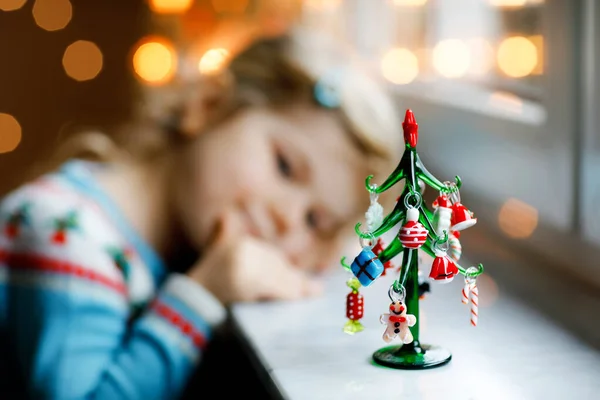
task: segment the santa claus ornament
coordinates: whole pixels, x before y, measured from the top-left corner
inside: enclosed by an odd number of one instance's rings
[[[467,209],[464,205],[459,202],[453,204],[452,207],[451,230],[456,231],[461,231],[465,229],[469,228],[475,225],[477,221],[472,212]]]
[[[463,249],[459,240],[461,234],[477,223],[473,213],[460,201],[461,180],[457,175],[453,182],[440,180],[430,173],[418,153],[419,127],[412,111],[408,109],[402,124],[404,139],[404,153],[393,171],[377,185],[371,182],[374,176],[368,176],[364,183],[371,200],[371,204],[366,214],[367,230],[361,230],[361,222],[354,225],[362,250],[351,265],[347,265],[342,257],[342,265],[352,273],[362,286],[379,287],[372,282],[395,276],[388,292],[390,299],[388,311],[380,316],[380,321],[385,327],[382,338],[387,345],[372,353],[375,364],[400,369],[420,369],[440,366],[449,362],[453,356],[445,347],[424,343],[419,336],[419,302],[425,292],[423,284],[433,285],[452,282],[460,273],[466,277],[466,285],[462,287],[463,301],[470,305],[472,326],[477,325],[477,302],[478,290],[474,279],[483,272],[483,264],[470,267],[467,279],[467,269],[459,264]],[[346,297],[346,323],[353,326],[357,318],[367,317],[358,306],[363,306],[365,301],[353,292]],[[398,201],[392,211],[385,216],[377,202],[377,196],[394,187],[401,187],[393,196]],[[430,208],[421,198],[427,185],[439,194]],[[383,267],[401,254],[401,260],[394,269],[388,268],[387,274],[381,273]],[[379,239],[396,227],[395,236],[387,245]],[[432,262],[419,262],[419,251],[432,257]]]
[[[448,197],[450,203],[451,213],[450,229],[455,232],[462,231],[475,225],[477,221],[473,213],[464,206],[461,202],[460,191],[456,187],[456,183],[447,181],[443,183],[451,192]]]
[[[434,244],[434,253],[436,256],[433,262],[429,276],[433,280],[440,283],[450,283],[459,272],[459,271],[455,264],[447,255],[448,243],[447,241],[442,245]]]

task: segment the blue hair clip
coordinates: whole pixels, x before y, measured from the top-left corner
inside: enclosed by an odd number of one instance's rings
[[[333,109],[338,108],[341,104],[341,71],[338,69],[325,74],[316,82],[313,93],[314,97],[318,104],[324,107]]]

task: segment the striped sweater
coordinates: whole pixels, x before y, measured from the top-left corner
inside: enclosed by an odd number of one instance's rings
[[[168,272],[159,257],[125,220],[119,210],[94,180],[93,168],[100,166],[80,161],[71,161],[55,172],[44,176],[9,193],[0,204],[0,398],[69,399],[175,399],[182,392],[210,338],[212,329],[225,319],[225,310],[209,292],[183,275]]]

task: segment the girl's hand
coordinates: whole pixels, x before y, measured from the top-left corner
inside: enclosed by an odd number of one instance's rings
[[[237,302],[248,302],[266,300],[292,300],[319,294],[322,290],[320,283],[302,271],[294,267],[279,249],[261,240],[248,236],[240,235],[241,227],[236,226],[235,219],[230,215],[226,215],[220,222],[211,244],[203,257],[187,274],[210,292],[225,305]]]

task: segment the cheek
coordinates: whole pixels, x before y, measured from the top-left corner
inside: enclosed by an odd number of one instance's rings
[[[197,248],[202,248],[210,233],[214,213],[211,206],[210,191],[205,190],[205,180],[202,174],[198,173],[195,169],[195,165],[186,160],[181,159],[182,164],[172,180],[174,199],[173,206],[175,215],[189,241]]]
[[[282,245],[286,250],[292,262],[301,269],[309,271],[321,272],[335,268],[337,266],[336,261],[338,255],[340,255],[341,247],[337,242],[329,240],[320,240],[315,238],[307,232],[307,234],[299,235],[294,239],[290,238],[288,244]]]
[[[240,199],[260,197],[269,192],[269,182],[276,178],[270,154],[264,140],[249,140],[249,135],[238,135],[225,132],[213,132],[208,140],[201,141],[184,154],[180,160],[180,167],[174,179],[177,194],[176,211],[191,241],[198,246],[202,246],[208,239],[217,220],[225,211],[237,207]]]
[[[210,190],[222,199],[226,200],[236,193],[256,192],[263,189],[266,182],[273,179],[273,173],[272,156],[265,140],[259,134],[253,135],[240,133],[227,140],[216,141],[207,147],[210,151],[204,151],[196,167],[198,176],[205,190]]]

